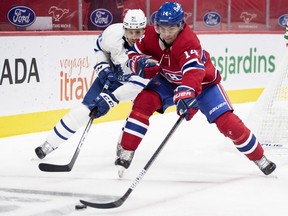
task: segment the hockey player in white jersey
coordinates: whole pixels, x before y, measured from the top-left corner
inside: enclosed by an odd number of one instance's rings
[[[129,101],[133,100],[148,82],[151,77],[159,70],[159,66],[152,64],[147,65],[144,61],[142,66],[143,72],[140,76],[133,74],[127,64],[128,59],[127,50],[143,35],[147,23],[145,14],[142,10],[138,9],[127,10],[127,12],[122,23],[113,24],[106,28],[96,40],[95,55],[96,64],[94,68],[97,76],[81,103],[77,106],[69,111],[54,127],[48,135],[45,142],[34,150],[37,156],[41,159],[59,147],[61,143],[68,139],[82,126],[89,121],[93,109],[98,111],[92,116],[98,118],[106,114],[109,110],[120,102]],[[109,87],[104,90],[104,86]]]

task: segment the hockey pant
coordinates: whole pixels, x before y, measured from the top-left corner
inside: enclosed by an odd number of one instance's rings
[[[231,108],[225,108],[225,106],[219,106],[217,110],[218,114],[212,118],[207,115],[213,113],[205,108],[215,106],[208,105],[212,101],[209,95],[213,90],[214,105],[216,97],[217,99],[216,104],[220,104],[229,103],[227,96],[222,92],[224,91],[221,85],[216,85],[212,88],[210,88],[202,92],[204,97],[199,97],[199,108],[201,111],[207,118],[210,123],[215,123],[219,131],[225,136],[231,139],[237,149],[246,156],[249,160],[259,160],[263,155],[263,149],[252,132],[247,128],[238,116],[233,113],[232,106],[226,105]],[[126,121],[122,131],[120,143],[125,150],[136,150],[138,146],[148,130],[150,116],[157,110],[161,110],[162,107],[161,96],[154,91],[146,89],[140,93],[135,100],[131,112]],[[222,111],[220,109],[224,107]],[[205,107],[200,107],[205,105]]]

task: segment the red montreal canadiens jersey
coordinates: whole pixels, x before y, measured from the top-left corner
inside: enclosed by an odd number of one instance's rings
[[[162,75],[171,83],[186,85],[192,87],[195,91],[196,95],[199,95],[203,89],[213,84],[219,83],[221,79],[220,75],[212,63],[210,57],[209,53],[202,49],[200,42],[196,34],[185,24],[183,29],[170,47],[164,48],[163,44],[160,40],[153,26],[146,26],[145,33],[141,39],[137,41],[129,52],[129,58],[136,55],[145,55],[150,56],[158,61],[163,70]]]

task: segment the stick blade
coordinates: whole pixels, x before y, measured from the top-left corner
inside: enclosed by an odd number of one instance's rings
[[[71,169],[70,164],[64,165],[49,164],[47,163],[40,163],[38,166],[41,171],[48,172],[70,172],[72,168]]]
[[[126,192],[122,197],[113,197],[114,201],[110,202],[104,202],[100,203],[94,202],[90,202],[82,200],[80,200],[81,203],[85,205],[93,208],[104,209],[108,209],[120,207],[126,200],[129,196],[133,190],[134,189],[129,188]]]
[[[82,200],[80,200],[81,203],[86,206],[94,208],[103,209],[107,209],[116,208],[122,205],[124,201],[121,199],[115,201],[114,202],[104,203],[95,203]]]

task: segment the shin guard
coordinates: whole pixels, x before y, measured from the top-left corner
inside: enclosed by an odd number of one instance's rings
[[[71,109],[54,127],[50,132],[46,140],[49,143],[54,147],[52,148],[58,148],[64,141],[69,139],[79,128],[89,121],[89,115],[90,111],[85,105],[81,104]]]
[[[215,120],[215,123],[220,132],[225,136],[231,139],[237,149],[251,160],[259,160],[263,155],[263,149],[259,142],[257,140],[254,134],[246,127],[242,121],[238,116],[231,112],[227,112],[225,113]]]
[[[149,125],[149,118],[155,111],[161,107],[161,103],[160,98],[156,92],[148,90],[143,90],[137,97],[134,102],[132,109],[132,111],[127,119],[123,129],[121,142],[120,143],[123,148],[127,150],[136,150],[146,133],[148,129]]]

